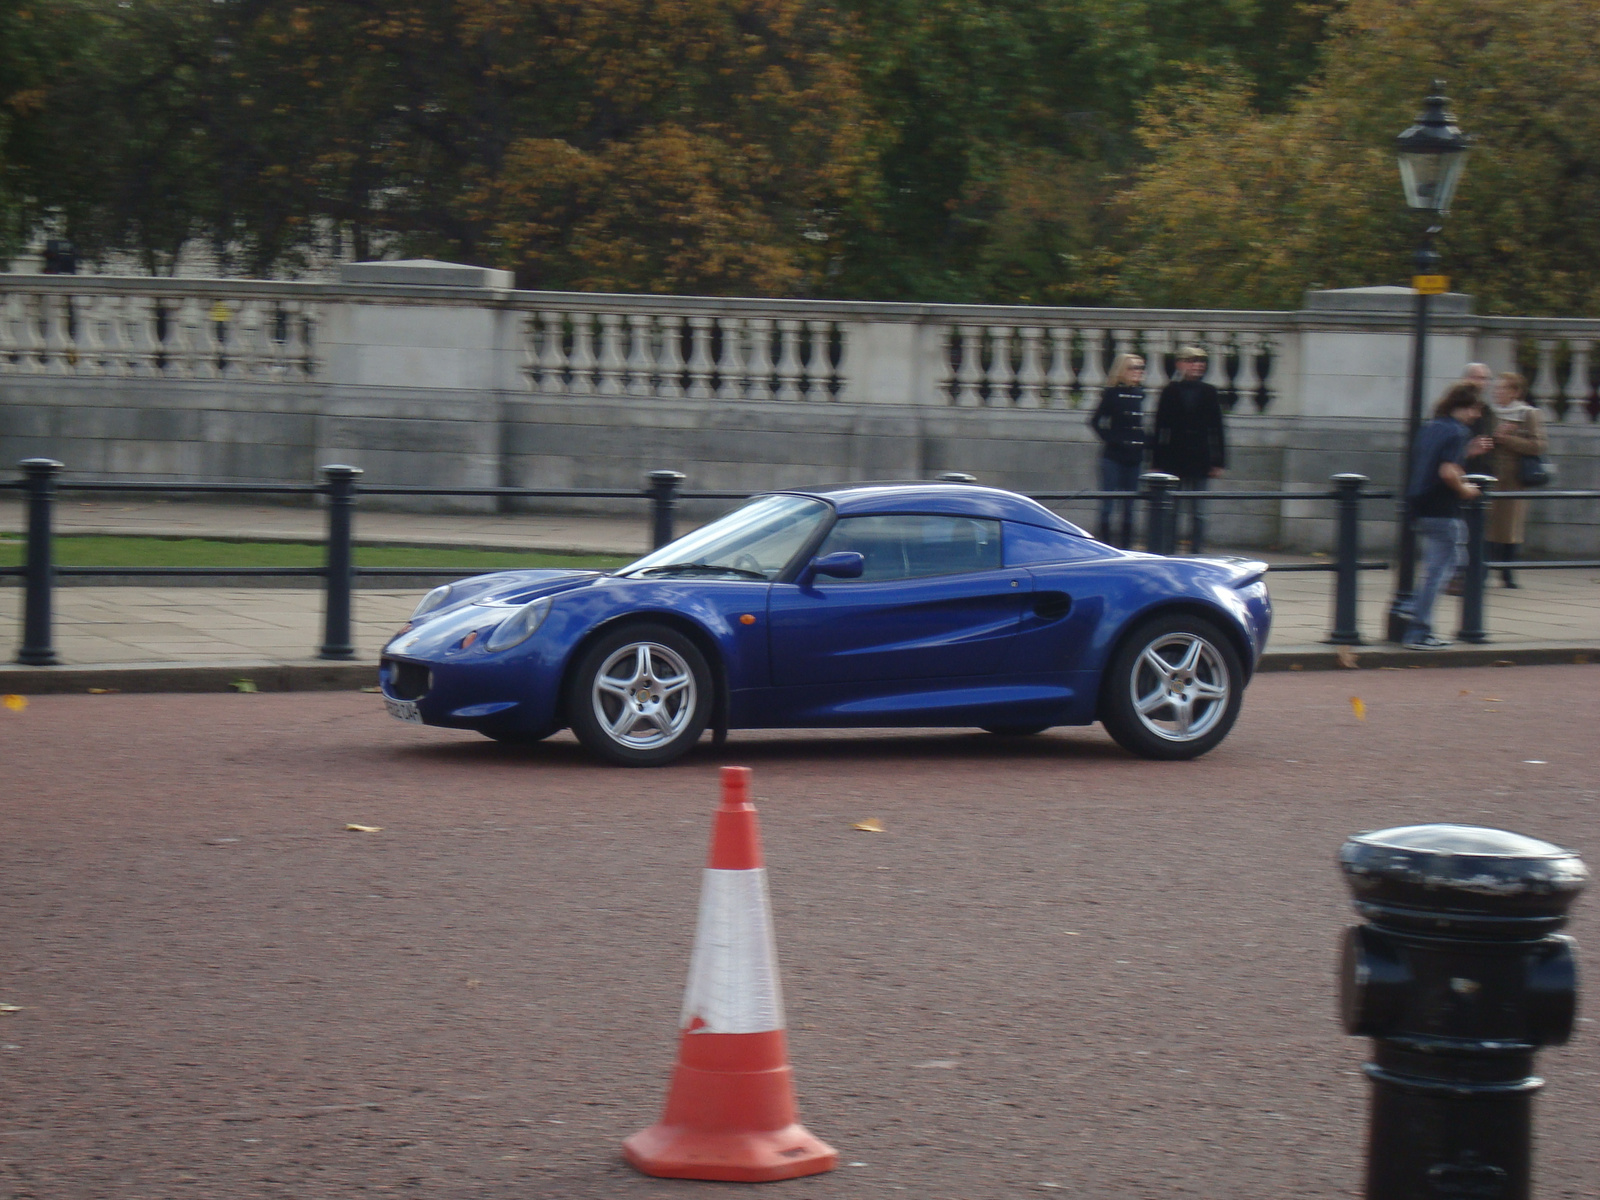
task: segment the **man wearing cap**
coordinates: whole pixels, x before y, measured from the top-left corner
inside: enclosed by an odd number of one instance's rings
[[[1205,349],[1191,344],[1180,349],[1177,358],[1177,375],[1161,390],[1155,418],[1154,470],[1178,476],[1180,492],[1205,491],[1211,479],[1222,476],[1225,468],[1225,441],[1219,391],[1203,379],[1209,361]],[[1197,498],[1187,501],[1190,512],[1190,553],[1201,553],[1204,540],[1203,506]]]

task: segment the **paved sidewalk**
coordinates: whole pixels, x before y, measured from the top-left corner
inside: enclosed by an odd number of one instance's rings
[[[230,586],[68,586],[56,592],[56,645],[67,667],[148,671],[182,668],[192,672],[268,674],[274,667],[296,670],[306,686],[331,686],[368,673],[382,644],[404,621],[424,589],[359,589],[354,600],[354,634],[359,666],[334,672],[314,657],[321,638],[322,595],[319,589]],[[1578,657],[1600,662],[1600,569],[1521,572],[1519,590],[1492,588],[1486,602],[1491,644],[1431,654],[1403,654],[1380,643],[1391,579],[1388,572],[1361,573],[1360,625],[1371,646],[1357,648],[1358,661],[1373,666],[1413,662],[1572,661]],[[522,515],[361,513],[357,532],[360,541],[630,554],[646,548],[643,505],[637,519]],[[63,532],[133,533],[164,536],[320,540],[324,519],[317,509],[162,502],[68,501],[60,506],[57,528]],[[1326,572],[1269,575],[1276,612],[1269,667],[1311,669],[1334,664],[1339,653],[1322,642],[1330,625],[1332,576]],[[0,593],[0,651],[10,660],[20,630],[21,590],[4,586]],[[42,676],[63,674],[60,669],[10,668],[0,671],[3,691],[48,685]],[[15,501],[0,502],[0,531],[20,531],[23,511]],[[1453,631],[1458,601],[1441,600],[1441,629]],[[1282,555],[1261,555],[1273,561],[1307,561]]]

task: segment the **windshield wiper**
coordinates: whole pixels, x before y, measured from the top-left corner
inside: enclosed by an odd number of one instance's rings
[[[638,576],[672,573],[719,574],[729,574],[768,582],[769,577],[765,573],[732,566],[724,566],[702,563],[677,563],[650,567],[638,572]]]

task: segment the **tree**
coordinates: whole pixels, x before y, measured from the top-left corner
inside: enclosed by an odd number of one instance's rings
[[[1133,250],[1124,274],[1125,287],[1146,302],[1176,305],[1294,307],[1303,288],[1403,281],[1419,231],[1417,219],[1404,209],[1393,159],[1393,138],[1415,115],[1433,77],[1446,79],[1462,124],[1478,140],[1439,245],[1456,287],[1476,294],[1481,312],[1536,314],[1600,313],[1600,126],[1592,118],[1600,99],[1600,72],[1590,51],[1600,37],[1600,8],[1582,0],[1354,0],[1333,22],[1323,76],[1282,114],[1261,115],[1250,107],[1247,85],[1235,75],[1163,90],[1147,107],[1141,134],[1154,157],[1122,199]]]
[[[1257,103],[1274,106],[1312,71],[1330,4],[1297,0],[1240,0],[1199,6],[1183,0],[841,0],[864,28],[857,61],[885,132],[879,147],[882,186],[859,201],[842,271],[828,285],[835,294],[928,300],[1103,303],[1117,298],[1116,216],[1107,203],[1144,152],[1133,134],[1139,103],[1156,84],[1197,68],[1234,70],[1251,83]]]
[[[841,212],[869,170],[870,114],[842,49],[849,27],[825,4],[801,0],[589,0],[585,3],[530,5],[508,1],[477,18],[515,49],[506,55],[508,84],[549,99],[529,107],[497,173],[484,176],[469,209],[489,230],[491,250],[529,285],[596,289],[797,295],[815,289],[832,254]]]

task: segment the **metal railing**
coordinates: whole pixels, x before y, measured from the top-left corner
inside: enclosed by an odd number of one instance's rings
[[[685,475],[673,470],[651,471],[641,489],[549,489],[506,487],[471,488],[361,485],[361,469],[343,464],[325,465],[321,484],[160,483],[119,480],[74,481],[61,479],[62,462],[37,457],[21,462],[22,479],[0,482],[0,491],[22,491],[28,514],[24,565],[0,568],[0,577],[21,577],[24,590],[22,642],[15,661],[30,666],[53,666],[61,662],[54,646],[53,613],[55,582],[62,577],[198,578],[311,578],[323,580],[324,598],[323,637],[316,656],[332,661],[355,658],[351,632],[352,590],[361,576],[462,577],[475,573],[463,567],[358,567],[354,562],[354,513],[360,496],[591,500],[633,499],[647,502],[650,543],[656,549],[674,540],[677,509],[682,500],[745,500],[754,492],[684,490]],[[242,567],[58,566],[55,561],[53,508],[57,494],[110,492],[191,495],[264,495],[326,498],[325,562],[321,567]],[[1358,612],[1360,571],[1385,569],[1389,564],[1360,558],[1361,503],[1395,498],[1392,491],[1368,490],[1366,476],[1348,473],[1332,475],[1328,491],[1178,491],[1178,477],[1154,472],[1142,475],[1140,491],[1035,492],[1031,497],[1041,502],[1132,500],[1142,506],[1145,548],[1167,556],[1177,551],[1177,499],[1209,504],[1246,500],[1331,502],[1335,510],[1335,552],[1330,562],[1269,564],[1273,573],[1326,572],[1335,574],[1331,625],[1326,641],[1335,645],[1361,645]],[[1469,559],[1464,582],[1461,640],[1477,643],[1489,640],[1484,625],[1484,589],[1489,569],[1600,568],[1600,560],[1488,561],[1485,552],[1485,515],[1494,479],[1474,475],[1485,493],[1465,507],[1469,536]],[[1518,491],[1518,500],[1598,499],[1600,491]],[[974,482],[974,476],[951,472],[938,477],[946,482]]]

